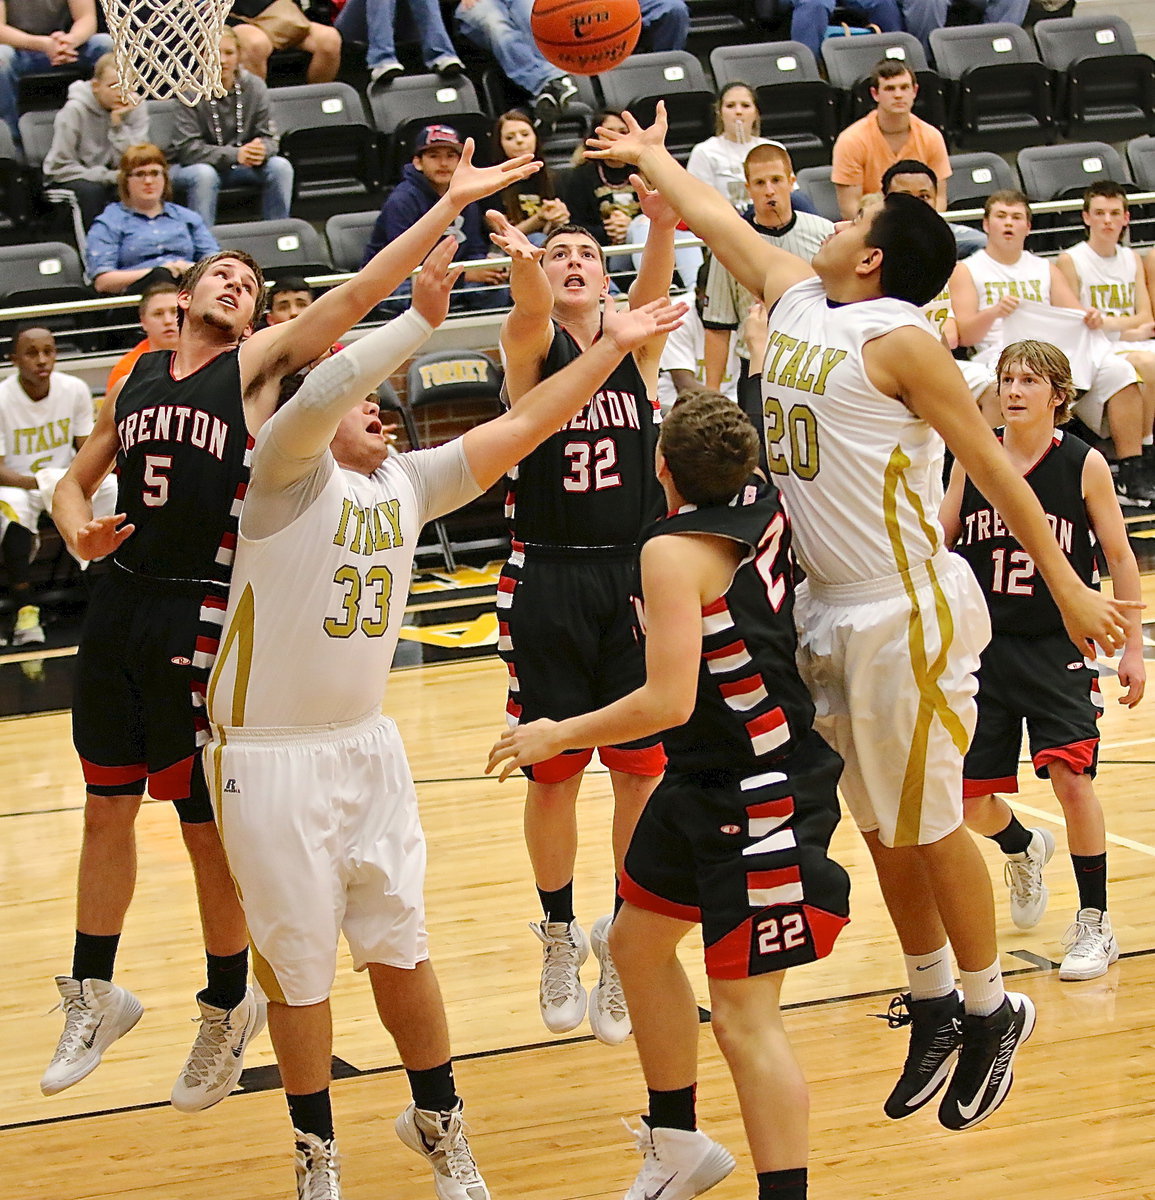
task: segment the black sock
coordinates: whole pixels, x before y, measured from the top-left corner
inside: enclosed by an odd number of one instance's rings
[[[301,1095],[285,1094],[294,1130],[306,1134],[312,1134],[324,1141],[332,1140],[334,1134],[330,1090],[326,1088],[317,1092]]]
[[[1028,829],[1012,814],[1009,822],[1005,828],[999,832],[989,836],[997,844],[1004,854],[1010,855],[1026,853],[1032,838],[1032,832]]]
[[[451,1059],[440,1065],[426,1070],[406,1070],[409,1081],[412,1096],[417,1108],[435,1112],[448,1112],[456,1108],[460,1103],[456,1090]]]
[[[759,1200],[807,1200],[807,1168],[796,1168],[787,1170],[761,1172],[757,1174],[759,1189]]]
[[[235,954],[226,956],[206,954],[207,970],[207,985],[199,996],[204,1002],[218,1008],[230,1010],[242,1002],[246,994],[248,975],[248,952],[247,948]]]
[[[75,937],[72,971],[72,978],[79,980],[88,979],[98,979],[111,982],[120,935],[92,935],[77,931]]]
[[[1078,890],[1080,908],[1092,908],[1105,911],[1107,904],[1106,852],[1096,855],[1081,856],[1072,854],[1071,857]]]
[[[684,1088],[667,1091],[648,1089],[649,1109],[646,1119],[647,1124],[652,1128],[659,1127],[692,1131],[696,1130],[696,1084]]]
[[[556,891],[546,891],[540,888],[537,889],[543,913],[547,922],[569,924],[573,922],[575,918],[573,906],[573,879]]]
[[[624,901],[619,891],[620,885],[620,878],[615,875],[615,886],[613,908],[613,914],[615,918],[620,910]]]

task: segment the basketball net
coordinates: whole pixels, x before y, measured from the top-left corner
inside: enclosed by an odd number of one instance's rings
[[[219,44],[231,0],[102,0],[113,45],[119,86],[126,98],[176,99],[190,107],[209,97],[225,95],[221,80]]]

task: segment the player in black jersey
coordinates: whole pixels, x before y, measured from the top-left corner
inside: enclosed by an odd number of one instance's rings
[[[1036,775],[1049,779],[1062,808],[1079,895],[1079,911],[1068,933],[1060,980],[1085,980],[1104,974],[1119,953],[1107,911],[1105,818],[1093,787],[1099,740],[1096,721],[1102,708],[1096,666],[1069,640],[1057,606],[1030,558],[958,464],[941,511],[945,533],[973,569],[989,602],[993,633],[979,668],[978,723],[964,766],[964,811],[969,827],[993,839],[1006,854],[1012,919],[1019,928],[1033,928],[1042,918],[1048,898],[1042,870],[1055,848],[1050,830],[1024,827],[998,792],[1014,794],[1024,720]],[[1010,458],[1036,494],[1071,565],[1086,583],[1097,583],[1096,554],[1101,552],[1111,573],[1116,597],[1139,599],[1142,587],[1107,463],[1097,451],[1057,427],[1067,422],[1074,393],[1068,360],[1061,350],[1047,343],[1021,341],[1004,348],[997,367],[997,384],[1005,425],[1000,437]],[[1126,689],[1119,702],[1133,708],[1142,699],[1145,683],[1141,630],[1137,621],[1120,659],[1119,680]]]
[[[578,415],[511,472],[509,506],[514,545],[498,593],[499,646],[509,673],[508,719],[512,722],[573,716],[620,698],[644,681],[644,660],[634,630],[629,598],[640,532],[661,510],[661,494],[652,470],[659,419],[656,382],[664,335],[626,357]],[[574,917],[573,878],[577,846],[576,802],[583,770],[592,757],[592,745],[529,769],[524,831],[544,917],[530,926],[544,946],[539,1004],[546,1027],[557,1033],[575,1028],[585,1016],[587,1000],[578,972],[592,945],[600,965],[599,981],[589,996],[590,1023],[598,1039],[613,1044],[629,1036],[629,1018],[607,945],[611,914],[598,919],[588,936]],[[514,305],[501,330],[508,402],[515,407],[533,386],[577,357],[600,336],[601,310],[610,290],[603,251],[589,232],[577,226],[561,226],[538,248],[508,222],[490,215],[501,231],[494,239],[513,256],[510,282]],[[650,736],[624,744],[598,745],[600,759],[609,769],[614,794],[613,847],[616,873],[635,823],[665,764],[659,740]],[[673,236],[676,220],[667,204],[639,181],[639,199],[652,224],[629,302],[635,308],[667,294],[674,269]]]
[[[637,1139],[646,1160],[628,1196],[687,1200],[719,1182],[735,1165],[730,1153],[697,1130],[694,1107],[698,1010],[676,949],[693,924],[701,922],[715,1033],[735,1083],[762,1195],[781,1200],[804,1200],[806,1189],[808,1101],[806,1084],[780,1021],[779,998],[785,969],[826,956],[848,916],[849,877],[826,853],[839,813],[836,791],[842,760],[813,729],[814,705],[795,665],[794,586],[790,531],[776,488],[748,481],[757,457],[758,437],[744,414],[719,393],[703,392],[679,401],[662,424],[657,467],[670,515],[645,531],[641,554],[641,591],[644,601],[646,676],[644,686],[605,708],[560,722],[536,721],[509,732],[492,748],[488,770],[503,764],[502,775],[571,748],[663,731],[669,766],[641,817],[627,852],[621,892],[625,902],[610,933],[649,1093],[649,1110]]]
[[[355,278],[324,295],[293,321],[252,333],[263,303],[263,280],[257,263],[243,252],[223,251],[197,263],[180,283],[181,333],[176,351],[144,355],[121,385],[109,394],[90,437],[55,493],[53,515],[69,547],[81,559],[112,555],[113,567],[92,599],[78,659],[73,738],[84,767],[87,795],[78,887],[77,930],[71,975],[57,977],[66,1025],[40,1087],[50,1095],[76,1083],[97,1066],[104,1050],[138,1021],[142,1006],[130,993],[111,982],[118,942],[135,883],[134,824],[146,784],[154,798],[174,801],[193,866],[208,960],[208,986],[199,996],[201,1030],[172,1093],[172,1104],[187,1112],[205,1108],[224,1097],[240,1076],[244,1048],[263,1021],[263,1010],[248,987],[245,924],[199,769],[197,749],[205,732],[203,690],[223,616],[252,437],[273,410],[282,381],[314,361],[408,276],[466,205],[536,171],[528,155],[493,168],[476,168],[468,146],[445,196],[419,222],[379,253]],[[89,498],[114,463],[119,467],[118,515],[94,520]]]

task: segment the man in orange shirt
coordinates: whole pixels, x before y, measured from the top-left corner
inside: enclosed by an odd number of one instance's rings
[[[838,137],[833,147],[831,179],[835,186],[842,218],[852,220],[856,214],[859,201],[864,194],[881,191],[882,175],[891,166],[902,159],[916,159],[930,166],[937,177],[938,185],[935,207],[940,211],[946,208],[946,180],[952,173],[945,141],[939,130],[911,113],[919,87],[914,74],[904,62],[886,59],[875,68],[871,81],[871,95],[877,104],[876,110],[846,127]]]
[[[175,350],[179,333],[177,296],[178,288],[176,282],[159,281],[144,290],[139,307],[139,321],[146,335],[139,343],[121,357],[111,370],[106,388],[106,395],[119,380],[128,375],[143,354],[158,350]]]

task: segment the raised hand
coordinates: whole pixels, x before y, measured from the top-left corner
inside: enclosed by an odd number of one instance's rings
[[[671,227],[676,226],[680,219],[680,215],[670,203],[658,190],[650,188],[641,175],[635,173],[630,176],[630,181],[636,191],[640,208],[644,215],[649,218],[652,226],[660,226]]]
[[[622,118],[627,127],[626,133],[600,126],[596,130],[594,135],[586,141],[586,157],[596,159],[613,159],[638,164],[645,149],[664,146],[668,125],[664,101],[659,101],[656,107],[654,124],[644,129],[628,111],[622,112]]]
[[[672,303],[668,297],[663,297],[635,309],[617,309],[608,304],[602,318],[602,331],[624,354],[638,348],[655,336],[667,334],[678,328],[689,307],[685,302]]]
[[[87,560],[92,560],[104,557],[114,552],[135,530],[135,526],[131,524],[120,526],[127,516],[122,513],[93,519],[78,530],[75,539],[75,550],[78,557]]]
[[[544,253],[544,248],[534,245],[523,231],[509,221],[504,214],[492,209],[486,212],[486,217],[493,230],[490,235],[490,240],[513,260],[528,262],[539,261]]]
[[[499,780],[503,781],[519,767],[533,764],[553,757],[563,749],[557,734],[558,722],[543,719],[510,729],[491,748],[485,770],[487,774],[492,772],[502,763]]]
[[[450,181],[448,192],[449,198],[459,208],[499,191],[510,184],[527,178],[540,168],[541,163],[530,154],[519,155],[495,166],[481,168],[473,164],[474,142],[472,138],[467,138],[457,167]]]
[[[453,258],[459,246],[454,236],[446,235],[426,258],[414,281],[412,292],[414,309],[435,329],[445,320],[449,310],[451,290],[461,276],[464,269],[462,265],[453,265]]]

